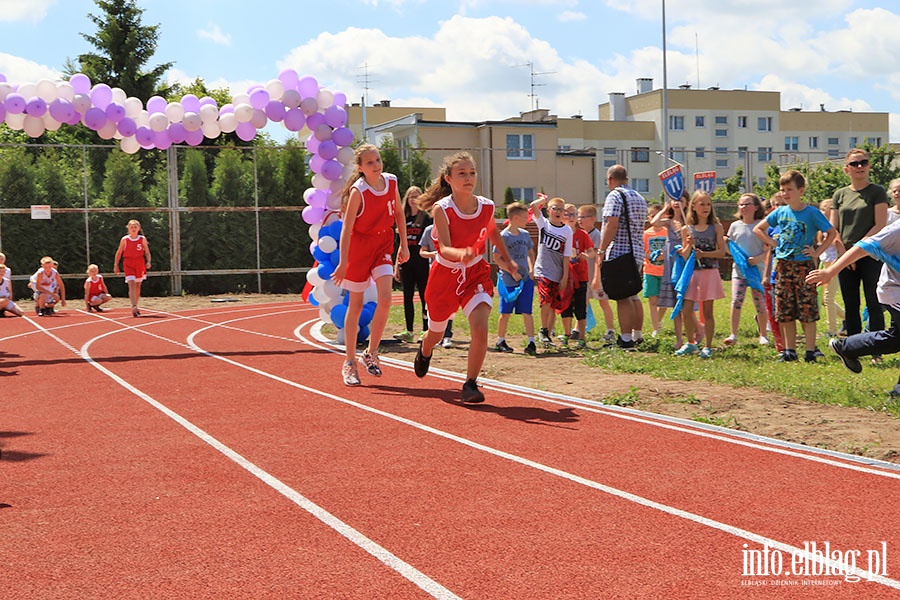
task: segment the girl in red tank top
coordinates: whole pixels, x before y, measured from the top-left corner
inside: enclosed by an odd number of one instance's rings
[[[141,293],[141,282],[146,279],[146,273],[151,267],[151,256],[147,240],[141,233],[141,226],[138,220],[130,220],[127,225],[128,235],[122,237],[114,259],[114,274],[120,274],[119,263],[123,259],[123,268],[128,289],[134,318],[140,316],[138,305]]]
[[[368,347],[360,359],[369,375],[380,377],[382,373],[378,358],[378,346],[386,324],[391,301],[393,275],[394,225],[399,233],[400,247],[397,256],[397,264],[405,263],[409,256],[406,236],[405,219],[401,206],[396,177],[383,171],[382,161],[378,149],[369,143],[358,147],[355,152],[357,176],[344,187],[342,204],[343,222],[339,243],[340,259],[331,279],[350,293],[344,324],[345,357],[342,367],[342,377],[346,386],[360,385],[356,363],[356,342],[359,330],[359,319],[364,303],[364,294],[374,279],[377,293],[377,305],[371,321]]]
[[[416,376],[423,377],[427,374],[434,346],[441,340],[447,320],[461,307],[469,320],[471,336],[467,366],[467,379],[462,388],[461,402],[473,403],[482,402],[484,397],[476,382],[486,354],[488,339],[488,322],[492,307],[493,286],[490,266],[484,258],[487,239],[493,243],[495,259],[501,268],[515,274],[519,268],[511,259],[494,221],[494,205],[492,201],[474,193],[477,181],[477,172],[474,161],[470,154],[463,152],[446,157],[437,180],[420,198],[421,210],[433,209],[434,226],[432,236],[436,243],[437,255],[431,269],[425,295],[429,314],[429,328],[421,343],[414,362]]]

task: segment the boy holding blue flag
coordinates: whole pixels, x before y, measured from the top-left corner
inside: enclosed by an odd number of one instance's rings
[[[510,317],[513,312],[522,315],[528,340],[524,353],[536,356],[536,350],[532,312],[534,292],[534,281],[530,275],[534,268],[535,252],[530,233],[525,229],[528,219],[528,207],[518,202],[507,205],[508,225],[500,234],[512,259],[517,265],[528,266],[527,270],[523,268],[516,274],[520,276],[518,280],[504,270],[500,271],[498,282],[498,293],[500,297],[500,314],[498,322],[498,338],[494,349],[499,352],[511,352],[515,351],[507,343],[505,338]]]

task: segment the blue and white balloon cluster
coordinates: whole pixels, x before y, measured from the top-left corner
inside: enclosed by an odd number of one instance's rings
[[[104,83],[92,84],[88,76],[78,73],[66,81],[41,80],[36,83],[12,84],[0,73],[0,119],[12,129],[23,131],[30,137],[38,137],[46,131],[56,131],[63,125],[82,125],[96,132],[103,140],[119,139],[121,149],[130,154],[142,149],[165,149],[174,144],[200,145],[205,138],[213,139],[224,133],[234,132],[242,140],[249,141],[271,121],[281,123],[288,130],[298,132],[307,127],[313,134],[306,146],[322,161],[318,172],[329,181],[338,180],[344,167],[337,159],[341,146],[349,147],[354,137],[347,125],[346,97],[321,88],[315,78],[308,76],[300,77],[293,69],[283,69],[278,76],[265,84],[251,86],[246,93],[233,96],[232,102],[219,107],[213,98],[186,94],[178,101],[168,102],[158,95],[149,99],[145,107],[142,101]]]
[[[313,240],[310,246],[310,251],[318,264],[307,273],[307,281],[313,287],[308,299],[311,304],[318,306],[320,319],[324,322],[330,322],[338,329],[337,340],[341,344],[345,343],[344,334],[345,319],[350,296],[332,281],[331,277],[339,263],[340,255],[339,243],[343,222],[337,219],[337,213],[331,213],[322,224],[317,223],[310,227],[310,236]],[[369,338],[369,326],[377,305],[377,290],[373,284],[364,292],[364,303],[359,320],[358,342]]]

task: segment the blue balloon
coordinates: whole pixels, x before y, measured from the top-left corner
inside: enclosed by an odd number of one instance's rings
[[[370,330],[368,326],[361,326],[358,333],[357,338],[357,343],[362,343],[368,340],[370,334]]]
[[[330,316],[334,325],[340,329],[344,328],[347,311],[347,306],[340,304],[333,307],[330,313]]]
[[[329,258],[329,253],[327,253],[322,250],[317,246],[313,249],[313,258],[320,263],[331,262]]]
[[[335,221],[328,226],[330,229],[330,235],[339,243],[340,237],[341,235],[343,222],[340,220]]]
[[[323,262],[317,268],[319,276],[325,281],[329,280],[334,272],[335,268],[330,262]]]
[[[315,297],[313,293],[309,293],[311,294],[308,294],[307,299],[310,304],[314,306],[319,306],[319,302]]]
[[[374,315],[374,310],[370,310],[367,308],[363,308],[361,312],[359,322],[361,327],[362,326],[368,325],[371,321]]]

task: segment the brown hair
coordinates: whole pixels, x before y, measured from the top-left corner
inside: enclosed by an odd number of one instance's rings
[[[800,171],[793,169],[785,172],[779,179],[779,185],[781,186],[793,183],[797,190],[805,189],[806,185],[806,179]]]
[[[716,214],[714,206],[710,195],[706,191],[698,190],[692,195],[686,216],[687,225],[694,225],[698,224],[698,218],[693,205],[698,201],[704,198],[710,200],[711,210],[708,220],[708,224],[716,224],[721,223]]]
[[[597,213],[597,209],[596,205],[590,204],[587,204],[579,206],[579,212],[587,215],[592,216],[596,219]]]
[[[517,214],[527,213],[528,207],[523,204],[519,202],[514,202],[507,205],[506,208],[507,216],[511,217]]]
[[[452,193],[452,189],[446,179],[450,174],[454,165],[460,162],[469,161],[475,163],[474,159],[470,153],[463,151],[445,156],[443,161],[437,178],[426,190],[419,199],[419,204],[420,210],[429,210],[436,202]]]
[[[868,159],[869,155],[867,151],[863,149],[857,148],[851,148],[845,156],[845,163],[849,162],[851,156],[855,154],[861,154],[864,158]]]
[[[373,151],[377,153],[379,151],[377,147],[371,144],[362,144],[355,149],[354,156],[354,163],[357,168],[356,176],[349,178],[342,190],[341,197],[341,215],[346,209],[353,186],[359,179],[363,177],[363,173],[358,168],[361,163],[361,157],[364,153]]]
[[[740,203],[741,199],[748,198],[752,201],[755,206],[755,208],[753,216],[754,220],[759,220],[765,217],[765,209],[763,205],[763,202],[757,194],[749,192],[746,192],[739,197],[738,203]],[[741,217],[740,209],[739,208],[734,215],[739,221]]]

